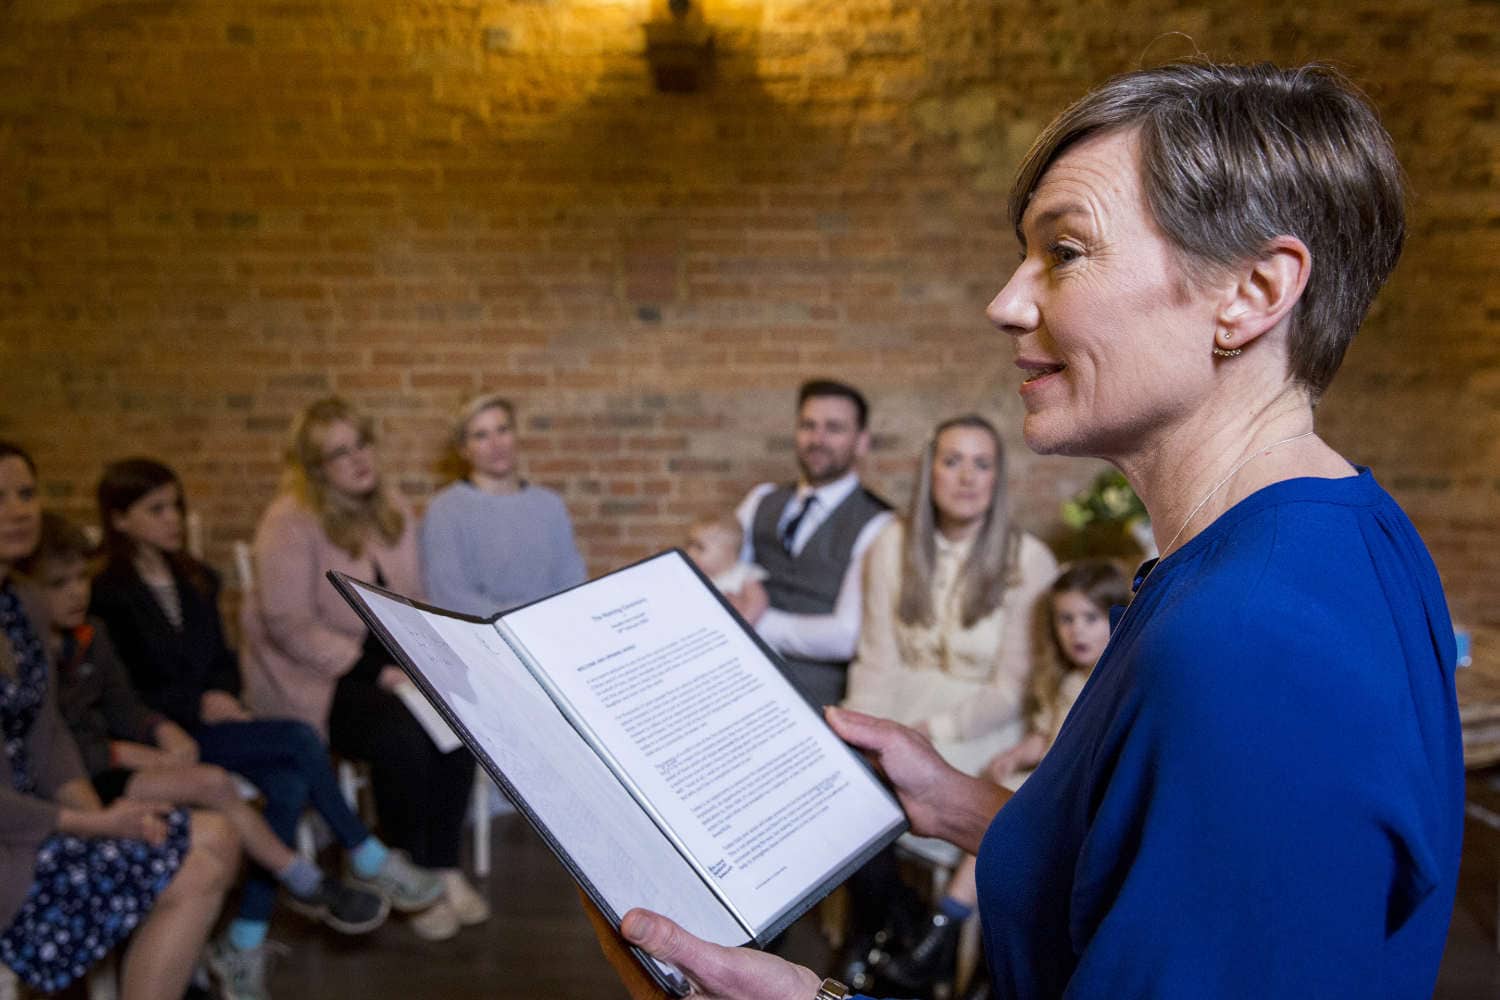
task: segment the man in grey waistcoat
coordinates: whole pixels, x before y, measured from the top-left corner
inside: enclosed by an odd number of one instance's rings
[[[768,572],[764,585],[770,608],[743,609],[761,637],[784,658],[789,678],[814,706],[838,704],[844,696],[847,666],[854,654],[861,620],[862,563],[865,552],[892,515],[889,504],[861,485],[855,464],[869,449],[867,400],[852,386],[829,380],[812,380],[800,387],[795,443],[800,480],[780,486],[768,482],[753,488],[736,511],[744,532],[743,560],[757,564]]]

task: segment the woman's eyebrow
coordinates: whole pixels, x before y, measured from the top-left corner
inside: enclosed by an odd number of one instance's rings
[[[1082,202],[1069,201],[1052,206],[1034,215],[1029,221],[1034,226],[1038,226],[1050,224],[1064,217],[1075,214],[1089,215],[1089,210]]]
[[[1023,250],[1027,247],[1025,228],[1035,229],[1051,225],[1063,218],[1073,215],[1090,216],[1090,209],[1081,201],[1066,201],[1054,205],[1034,214],[1023,216],[1021,224],[1016,227],[1016,236]]]

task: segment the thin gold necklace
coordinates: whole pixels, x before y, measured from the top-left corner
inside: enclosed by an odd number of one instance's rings
[[[1162,552],[1159,559],[1165,559],[1192,520],[1213,496],[1237,473],[1250,462],[1267,454],[1278,447],[1309,436],[1314,433],[1314,429],[1309,430],[1277,441],[1253,452],[1235,464],[1224,477],[1220,479],[1194,507]]]

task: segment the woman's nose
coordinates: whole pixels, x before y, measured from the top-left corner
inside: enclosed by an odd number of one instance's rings
[[[1039,311],[1030,289],[1031,282],[1027,266],[1023,262],[986,308],[986,315],[999,332],[1017,336],[1036,330],[1039,322]]]

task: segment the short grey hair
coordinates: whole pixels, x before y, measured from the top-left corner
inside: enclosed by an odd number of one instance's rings
[[[497,393],[487,393],[472,398],[463,404],[456,413],[451,429],[452,445],[455,450],[461,450],[466,438],[467,430],[471,421],[480,414],[491,409],[499,409],[504,410],[514,430],[516,415],[514,404],[507,398]]]
[[[1201,277],[1257,257],[1277,236],[1295,236],[1307,246],[1313,259],[1308,284],[1290,317],[1290,375],[1317,399],[1328,387],[1371,303],[1399,260],[1405,234],[1403,175],[1390,138],[1368,100],[1337,70],[1317,64],[1285,70],[1270,64],[1228,65],[1194,62],[1174,64],[1116,76],[1063,111],[1042,133],[1024,159],[1011,193],[1010,216],[1018,234],[1025,208],[1048,168],[1071,146],[1090,136],[1121,130],[1138,131],[1144,194],[1154,220],[1181,255],[1188,277]]]

